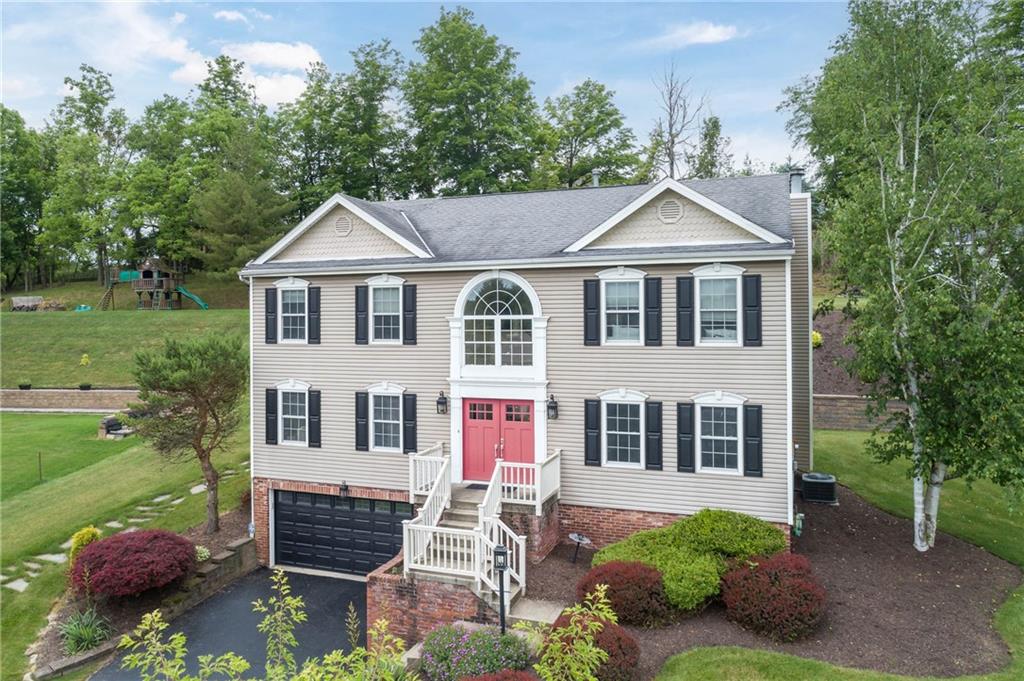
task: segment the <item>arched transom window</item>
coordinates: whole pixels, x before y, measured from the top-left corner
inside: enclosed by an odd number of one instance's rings
[[[507,278],[496,276],[480,281],[468,294],[462,312],[465,326],[464,345],[464,360],[466,365],[487,366],[533,366],[533,304],[527,292],[518,284]]]

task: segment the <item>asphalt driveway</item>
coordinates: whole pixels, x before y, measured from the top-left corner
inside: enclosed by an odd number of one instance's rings
[[[218,655],[229,651],[240,655],[249,661],[257,675],[262,675],[265,663],[265,638],[256,629],[262,616],[252,612],[251,602],[259,598],[268,599],[272,594],[269,569],[259,569],[237,581],[173,621],[166,632],[165,639],[175,632],[182,632],[187,638],[188,655],[187,666],[190,673],[198,672],[197,657],[206,654]],[[365,639],[365,584],[361,582],[295,573],[288,573],[293,595],[304,597],[308,620],[297,627],[295,632],[299,645],[294,655],[299,665],[307,658],[320,656],[335,649],[348,649],[344,625],[349,601],[354,603],[363,625],[363,635]],[[91,677],[93,681],[136,681],[140,678],[138,672],[120,669],[121,656]]]

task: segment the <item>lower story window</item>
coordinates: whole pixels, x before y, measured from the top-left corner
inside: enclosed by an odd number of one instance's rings
[[[396,450],[401,450],[401,416],[400,395],[373,395],[373,445],[375,449]]]
[[[738,408],[722,406],[702,406],[700,414],[700,431],[701,467],[708,469],[738,470],[738,447],[739,443],[738,426]]]
[[[641,403],[605,403],[606,417],[606,463],[612,463],[641,465]]]
[[[281,391],[281,400],[282,441],[305,444],[307,440],[307,415],[306,392]]]

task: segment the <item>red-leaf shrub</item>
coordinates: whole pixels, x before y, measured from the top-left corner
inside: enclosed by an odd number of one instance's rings
[[[498,672],[462,678],[461,681],[537,681],[537,675],[531,672],[523,670],[518,670],[506,669]]]
[[[593,593],[598,584],[608,585],[607,596],[620,622],[624,624],[633,624],[643,626],[656,626],[670,620],[673,610],[665,593],[662,573],[655,568],[640,562],[613,561],[594,567],[579,580],[576,591],[578,600],[582,602],[587,594]]]
[[[162,587],[188,574],[195,566],[195,548],[190,541],[174,533],[163,530],[146,530],[129,533],[120,533],[90,544],[79,553],[71,573],[72,585],[81,593],[87,592],[98,595],[113,597],[133,596],[151,589]]]
[[[779,640],[795,640],[810,633],[824,615],[826,592],[812,573],[809,560],[805,556],[788,553],[781,553],[774,556],[744,562],[723,575],[721,592],[729,618],[748,628]]]
[[[608,622],[604,622],[602,629],[598,633],[595,641],[598,647],[607,652],[609,657],[596,672],[597,681],[631,681],[634,677],[635,670],[640,654],[639,643],[620,625]],[[570,616],[563,614],[551,626],[556,629],[570,625]]]

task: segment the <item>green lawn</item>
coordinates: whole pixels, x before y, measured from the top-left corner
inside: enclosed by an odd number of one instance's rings
[[[233,276],[213,276],[202,273],[194,273],[186,276],[184,287],[201,298],[213,309],[231,309],[248,308],[248,286]],[[45,299],[61,300],[70,311],[80,304],[87,305],[97,308],[105,289],[94,280],[65,283],[46,288],[38,288],[29,292],[24,292],[15,287],[5,294],[5,298],[9,296],[41,296]],[[136,296],[129,285],[119,284],[115,287],[114,302],[116,310],[132,310],[136,303]],[[196,310],[199,308],[191,301],[183,298],[183,310]],[[10,310],[9,303],[5,302],[4,309]]]
[[[0,501],[48,481],[55,480],[81,468],[97,463],[105,458],[122,452],[136,444],[134,439],[114,440],[101,440],[96,437],[99,416],[90,414],[40,414],[4,413],[0,416],[0,430],[3,434],[3,451],[0,460]]]
[[[670,658],[657,677],[659,681],[811,681],[821,679],[845,681],[889,681],[914,678],[836,667],[826,663],[782,654],[732,647],[706,647],[692,650]],[[945,484],[938,522],[941,530],[956,535],[1012,562],[1024,566],[1024,512],[1011,513],[1005,495],[991,483],[977,483],[970,489],[960,480]],[[897,515],[909,516],[912,510],[910,480],[906,477],[904,464],[879,464],[868,458],[863,449],[866,433],[839,431],[815,431],[815,469],[835,474],[840,482],[880,508]],[[1015,681],[1024,678],[1024,586],[1020,586],[996,614],[995,624],[1014,656],[1009,668],[993,674],[958,678],[991,681]]]
[[[158,347],[166,336],[189,337],[207,333],[248,335],[248,310],[120,311],[73,313],[0,313],[0,385],[13,388],[26,379],[35,387],[76,387],[82,383],[90,383],[95,387],[124,387],[132,384],[133,354],[142,347]],[[88,354],[92,363],[84,367],[80,363],[83,354]]]
[[[68,466],[63,476],[47,480],[9,496],[5,494],[0,504],[0,566],[18,566],[15,575],[23,572],[22,562],[39,553],[60,551],[59,547],[75,530],[89,524],[101,525],[112,519],[125,520],[134,507],[164,493],[185,497],[185,501],[146,525],[180,531],[200,523],[205,515],[205,494],[189,495],[188,487],[202,479],[197,465],[190,461],[171,463],[164,461],[138,440],[128,439],[122,451],[108,454],[85,467]],[[22,594],[4,589],[0,606],[0,667],[3,681],[15,681],[22,678],[25,664],[24,651],[44,624],[50,607],[64,589],[63,567],[47,565]],[[249,487],[248,474],[238,465],[248,457],[248,423],[244,422],[232,439],[229,450],[215,457],[221,469],[232,467],[243,473],[221,484],[222,511],[236,506],[243,490]],[[20,427],[31,428],[25,421],[38,420],[40,431],[44,428],[69,442],[84,438],[87,423],[75,416],[21,415]],[[8,446],[18,437],[8,426],[19,422],[5,414],[0,424],[0,454],[6,478],[7,458],[16,448]]]

